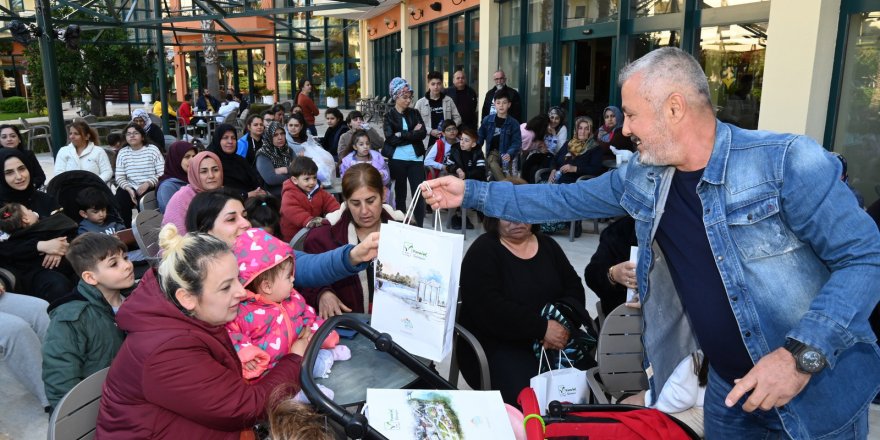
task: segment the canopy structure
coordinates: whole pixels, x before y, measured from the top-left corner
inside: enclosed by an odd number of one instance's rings
[[[137,38],[115,43],[150,45],[159,54],[165,53],[165,46],[191,46],[192,42],[182,43],[176,38],[178,34],[208,34],[231,37],[235,43],[241,43],[243,38],[254,40],[303,42],[320,40],[300,29],[291,27],[283,17],[304,12],[320,12],[325,15],[339,10],[351,15],[381,5],[378,0],[305,0],[275,0],[269,9],[258,0],[35,0],[34,11],[16,12],[0,5],[0,22],[7,23],[2,30],[9,30],[16,41],[27,41],[34,39],[39,42],[47,104],[52,137],[53,154],[63,145],[66,136],[52,39],[60,39],[71,45],[82,30],[96,30],[116,28],[130,29],[129,36],[155,36],[141,40]],[[275,26],[291,32],[274,32],[270,35],[237,30],[229,24],[229,20],[244,17],[263,17],[273,22]],[[167,85],[160,77],[159,94],[163,108],[167,108]],[[165,71],[165,57],[158,55],[158,75]],[[163,112],[163,127],[168,129],[167,112]],[[78,41],[78,44],[97,44],[97,37],[90,41]],[[208,21],[215,23],[217,28],[198,25]],[[166,32],[174,37],[171,41],[165,41]],[[56,16],[58,10],[68,12],[62,16]]]

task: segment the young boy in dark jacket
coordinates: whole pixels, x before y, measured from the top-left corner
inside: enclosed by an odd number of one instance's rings
[[[66,257],[80,276],[80,280],[75,290],[51,305],[49,311],[51,322],[42,348],[43,358],[43,379],[49,404],[54,407],[63,396],[78,383],[90,375],[109,366],[123,343],[125,333],[116,327],[115,315],[124,300],[121,291],[131,288],[134,283],[133,265],[126,257],[127,248],[116,236],[89,232],[79,236],[70,244]]]
[[[446,161],[447,172],[451,175],[455,175],[461,179],[470,179],[484,181],[487,179],[486,165],[486,160],[481,149],[477,148],[477,132],[472,128],[466,127],[461,130],[460,140],[450,148],[450,151]],[[462,224],[461,216],[457,213],[451,220],[451,227],[454,229],[460,229]],[[474,227],[470,219],[466,219],[466,225],[467,229],[473,229]]]

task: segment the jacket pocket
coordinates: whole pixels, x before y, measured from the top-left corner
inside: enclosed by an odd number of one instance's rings
[[[741,203],[728,207],[727,222],[730,227],[730,236],[744,259],[755,259],[775,256],[790,252],[804,245],[787,226],[781,217],[779,199],[776,194],[767,194],[756,197],[745,203]]]
[[[634,191],[633,192],[628,186],[621,199],[620,204],[635,220],[644,222],[653,223],[654,214],[653,205],[647,201],[646,197]]]

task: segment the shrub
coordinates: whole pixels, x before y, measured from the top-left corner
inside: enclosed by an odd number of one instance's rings
[[[26,102],[25,98],[21,97],[11,97],[4,99],[0,100],[0,112],[5,113],[24,113],[28,111]]]

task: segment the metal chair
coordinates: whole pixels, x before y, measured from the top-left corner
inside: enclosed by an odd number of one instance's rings
[[[489,370],[487,357],[480,343],[473,334],[456,322],[454,332],[449,377],[448,381],[458,389],[459,366],[457,356],[458,354],[457,339],[462,338],[474,352],[479,363],[480,377],[479,390],[491,390],[490,370]]]
[[[48,440],[70,440],[91,439],[95,437],[96,426],[103,386],[109,371],[109,367],[94,373],[72,388],[59,402],[51,416],[48,427]]]
[[[157,261],[160,249],[158,243],[158,236],[162,225],[163,215],[157,210],[144,210],[137,214],[136,218],[132,223],[132,230],[139,247],[146,257],[152,263]]]
[[[139,201],[139,205],[140,211],[151,210],[158,210],[158,203],[155,189],[147,192],[141,197]]]
[[[51,150],[52,142],[50,127],[47,125],[33,125],[23,118],[19,116],[19,121],[24,129],[23,131],[28,134],[27,148],[29,151],[33,151],[33,141],[39,139],[45,139]]]
[[[299,230],[290,241],[290,245],[294,250],[303,251],[303,248],[306,237],[311,228],[306,227]]]
[[[641,309],[628,307],[624,304],[614,309],[604,320],[599,336],[597,352],[597,366],[587,371],[587,380],[594,400],[601,404],[613,403],[625,394],[644,390],[648,388],[647,376],[643,368],[644,348],[641,340],[642,324]]]

